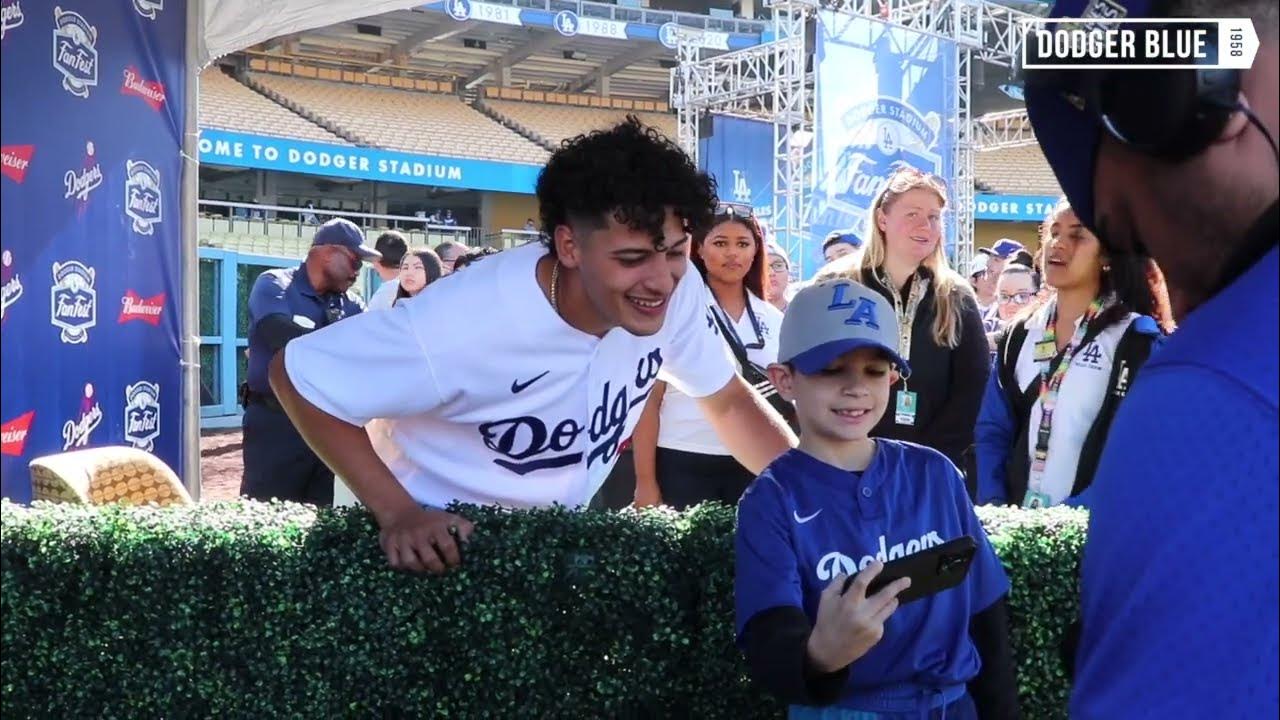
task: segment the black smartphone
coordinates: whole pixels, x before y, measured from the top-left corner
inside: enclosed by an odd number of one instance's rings
[[[899,604],[905,604],[956,586],[965,578],[976,553],[977,545],[972,537],[965,535],[940,545],[885,563],[881,572],[870,584],[866,595],[873,595],[895,580],[905,577],[911,578],[911,585],[898,595]],[[852,575],[846,581],[841,593],[847,592],[856,576]]]

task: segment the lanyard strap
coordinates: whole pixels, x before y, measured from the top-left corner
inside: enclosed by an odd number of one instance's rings
[[[1048,455],[1048,447],[1059,390],[1074,357],[1083,347],[1085,339],[1090,336],[1090,326],[1100,313],[1104,305],[1102,298],[1096,298],[1089,306],[1077,326],[1067,346],[1051,359],[1044,361],[1040,368],[1041,385],[1039,395],[1041,413],[1029,478],[1029,486],[1032,491],[1039,493]],[[1056,328],[1058,305],[1054,300],[1040,344],[1044,346],[1050,345],[1057,347]]]
[[[924,277],[917,271],[911,278],[907,301],[904,307],[898,290],[884,273],[882,268],[877,268],[876,273],[876,278],[890,293],[899,327],[898,351],[903,360],[910,361],[911,342],[915,317],[929,283],[928,279]]]
[[[757,339],[756,343],[749,346],[743,343],[736,329],[736,325],[718,303],[712,303],[712,311],[716,313],[724,326],[743,349],[763,349],[765,341],[760,323],[752,308],[751,298],[744,287],[745,305],[745,311],[748,316]]]

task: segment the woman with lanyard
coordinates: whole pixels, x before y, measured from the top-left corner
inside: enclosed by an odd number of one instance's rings
[[[656,383],[631,439],[636,473],[636,506],[666,505],[679,509],[714,499],[734,506],[755,476],[732,457],[700,411],[696,401],[663,382]],[[715,322],[735,356],[763,369],[776,360],[778,349],[777,332],[782,320],[782,312],[767,302],[767,272],[766,247],[762,231],[748,207],[722,203],[706,237],[695,237],[690,259],[708,285],[716,302],[709,310],[708,322]],[[743,368],[744,374],[751,382],[750,368]]]
[[[1085,229],[1064,199],[1056,205],[1043,226],[1045,281],[1056,293],[1046,302],[1025,311],[997,336],[995,365],[986,392],[976,431],[979,478],[978,503],[1015,504],[1031,508],[1062,504],[1083,505],[1081,494],[1090,484],[1112,417],[1154,344],[1172,324],[1158,269],[1150,259],[1135,255],[1108,256],[1092,233]]]
[[[942,452],[967,476],[972,497],[974,472],[969,451],[973,441],[973,430],[989,368],[989,348],[976,298],[968,282],[950,268],[942,246],[942,211],[946,204],[946,190],[940,179],[909,167],[894,173],[873,201],[869,222],[869,237],[852,277],[890,300],[897,314],[900,331],[899,352],[912,368],[910,380],[895,384],[888,409],[871,436],[919,443]]]

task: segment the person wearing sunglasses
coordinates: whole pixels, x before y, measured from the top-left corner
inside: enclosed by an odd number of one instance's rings
[[[663,504],[680,510],[704,501],[719,501],[734,506],[756,475],[736,461],[697,406],[696,400],[664,382],[656,383],[632,438],[636,478],[635,504],[642,507]],[[736,355],[745,355],[747,362],[763,369],[776,360],[782,312],[765,300],[768,295],[768,266],[765,238],[749,207],[721,203],[706,235],[695,236],[690,258],[711,291],[714,300],[708,321],[714,324]]]
[[[281,407],[267,380],[270,360],[292,340],[361,313],[365,307],[352,289],[363,262],[380,260],[382,254],[364,244],[364,232],[346,219],[334,219],[318,228],[305,260],[296,267],[267,270],[256,279],[249,297],[248,368],[246,381],[240,388],[240,400],[244,408],[243,427],[243,472],[240,495],[259,500],[277,499],[331,506],[334,492],[334,474],[310,448]]]
[[[1064,199],[1057,204],[1044,223],[1042,242],[1045,248],[1046,282],[1056,290],[1051,300],[1039,306],[1031,304],[1035,291],[1027,275],[1011,265],[1001,277],[1001,311],[1014,319],[996,338],[996,358],[976,427],[979,503],[1013,504],[1028,508],[1084,504],[1112,420],[1129,385],[1134,381],[1156,342],[1171,325],[1166,302],[1153,288],[1148,276],[1158,274],[1152,260],[1136,255],[1109,255]]]

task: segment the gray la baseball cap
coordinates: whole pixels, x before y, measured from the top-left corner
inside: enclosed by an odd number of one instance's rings
[[[898,324],[892,305],[882,295],[850,279],[836,278],[809,285],[800,290],[791,301],[785,313],[780,332],[778,362],[792,364],[800,373],[811,374],[819,372],[841,355],[860,348],[875,348],[885,353],[894,363],[904,378],[911,372],[908,365],[897,350]]]

